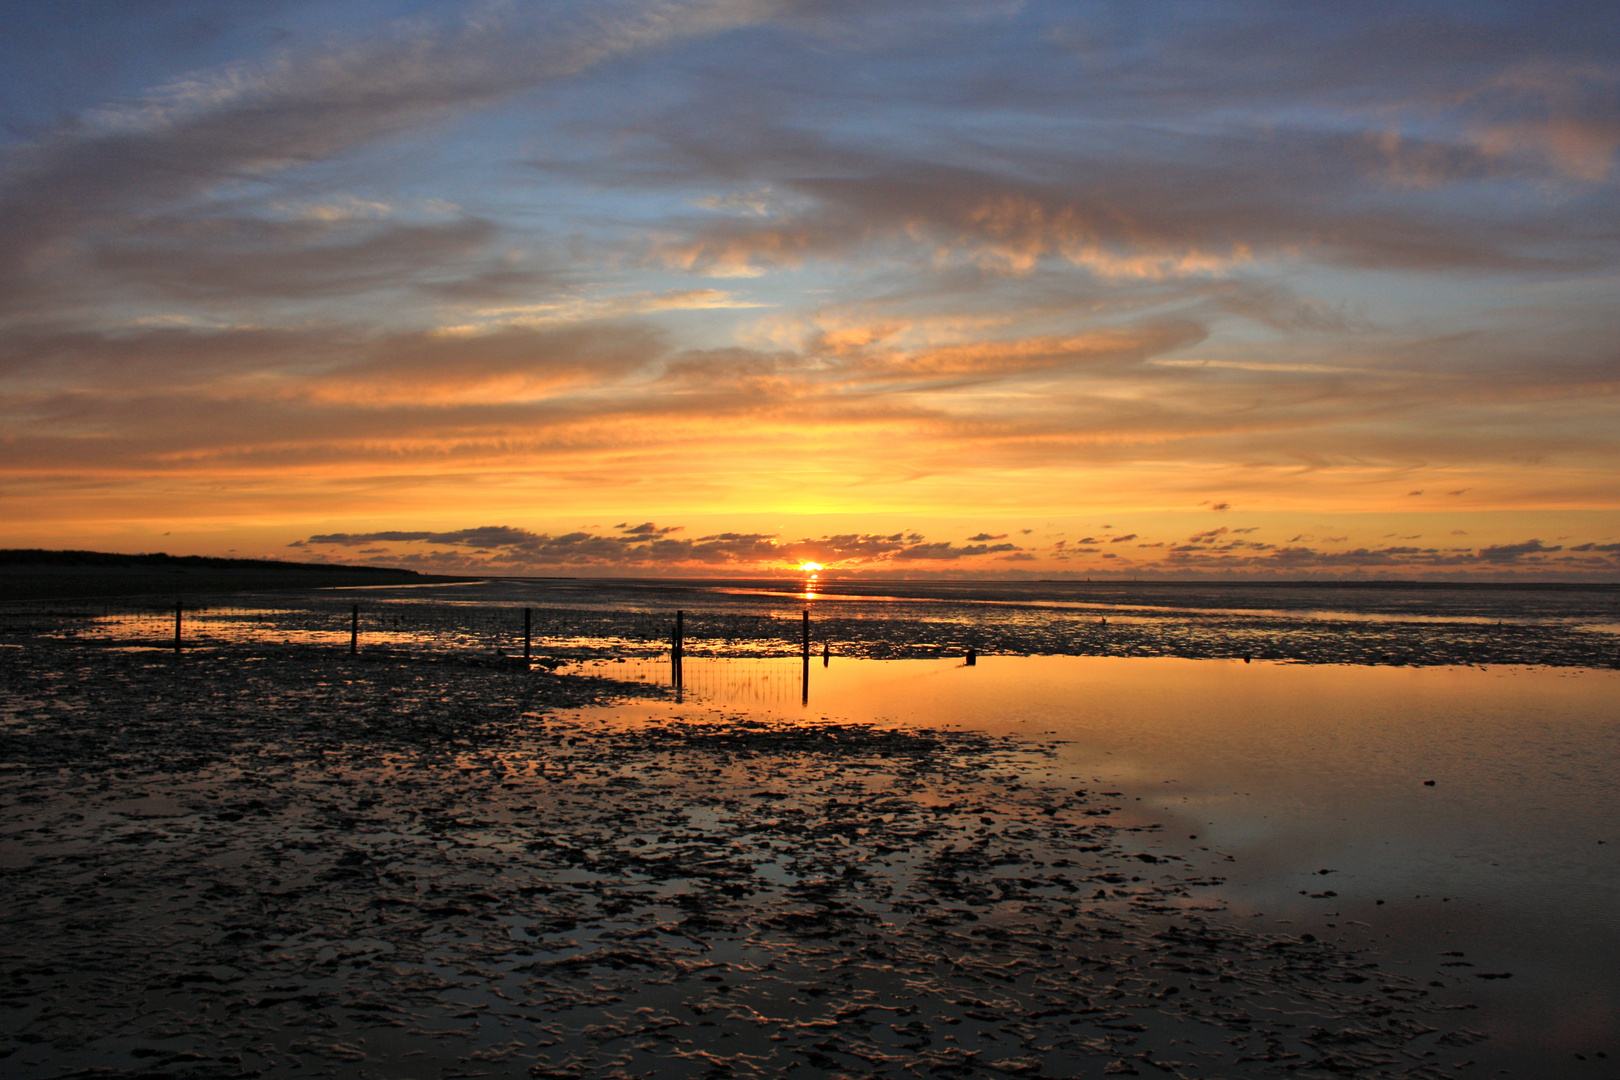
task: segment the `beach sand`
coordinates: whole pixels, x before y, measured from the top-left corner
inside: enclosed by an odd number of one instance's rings
[[[702,719],[625,720],[605,703],[664,691],[496,661],[261,647],[184,655],[39,641],[5,647],[0,770],[0,1017],[0,1071],[13,1077],[508,1076],[1451,1076],[1477,1056],[1465,995],[1390,971],[1335,943],[1244,926],[1211,897],[1222,862],[1153,853],[1154,826],[1118,824],[1119,794],[1032,781],[1052,751],[1036,742],[969,732],[760,722],[737,710],[711,709]]]

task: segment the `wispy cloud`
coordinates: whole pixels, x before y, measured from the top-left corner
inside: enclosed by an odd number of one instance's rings
[[[758,20],[771,5],[740,0],[665,0],[651,4],[611,3],[567,16],[493,5],[441,20],[404,19],[349,44],[280,53],[186,76],[127,100],[111,102],[12,152],[0,201],[0,243],[10,254],[0,278],[0,302],[39,298],[54,272],[71,272],[77,263],[57,241],[90,233],[125,250],[162,255],[145,217],[155,208],[181,207],[201,196],[218,196],[234,185],[316,164],[579,73],[606,60]],[[102,268],[144,281],[127,262],[114,258]],[[240,289],[254,281],[245,267],[235,284]],[[205,238],[188,246],[212,251]],[[285,279],[284,267],[276,267],[271,278]]]

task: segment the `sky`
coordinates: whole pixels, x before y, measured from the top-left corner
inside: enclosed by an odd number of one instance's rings
[[[1076,0],[627,0],[423,3],[406,0],[64,0],[0,10],[0,546],[247,556],[509,573],[726,575],[784,571],[813,560],[835,573],[890,575],[1620,580],[1620,169],[1620,6],[1604,3],[1089,2]]]

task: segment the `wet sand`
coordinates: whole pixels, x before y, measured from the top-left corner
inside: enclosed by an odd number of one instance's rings
[[[604,703],[663,691],[490,660],[258,647],[172,655],[36,640],[4,648],[0,753],[1,1071],[15,1077],[444,1076],[1325,1076],[1466,1076],[1480,1049],[1466,989],[1395,973],[1335,942],[1247,926],[1212,895],[1224,872],[1221,855],[1169,854],[1155,827],[1121,815],[1120,794],[1036,780],[1054,750],[1035,741],[956,730],[762,722],[735,708],[663,719],[649,703],[627,720]]]

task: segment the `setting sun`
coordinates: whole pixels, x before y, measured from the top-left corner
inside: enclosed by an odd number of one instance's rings
[[[801,563],[799,570],[809,573],[817,573],[824,569],[823,565],[816,562],[808,561]]]

